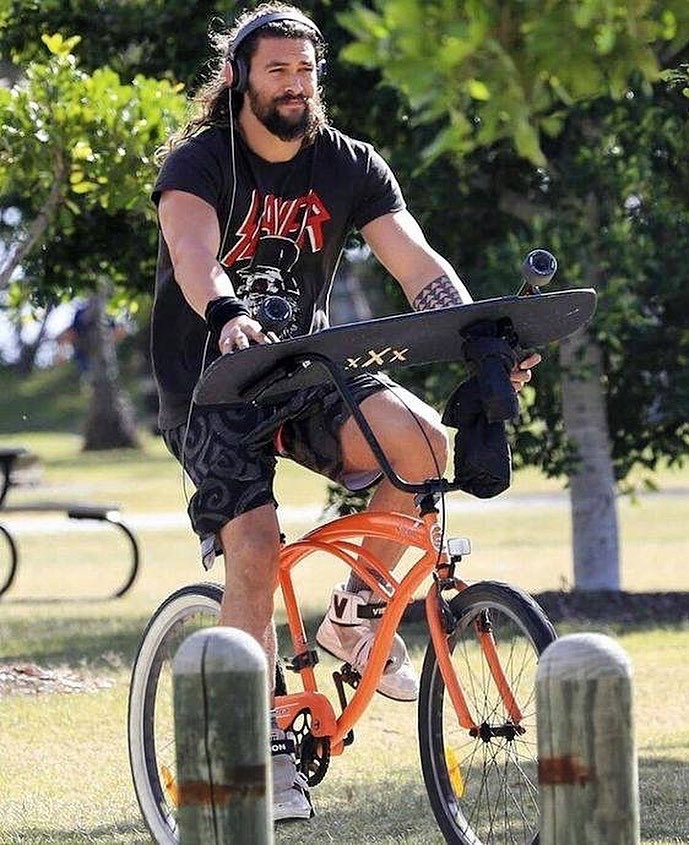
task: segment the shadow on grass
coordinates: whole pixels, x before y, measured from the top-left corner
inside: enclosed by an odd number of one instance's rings
[[[327,780],[312,792],[317,816],[309,823],[296,823],[276,826],[275,845],[319,845],[336,842],[340,845],[390,845],[395,842],[410,845],[440,845],[445,842],[432,815],[428,798],[420,779],[408,775],[402,778],[395,772],[393,758],[388,764],[389,776],[384,773],[378,782],[365,779],[330,785]]]
[[[14,834],[10,833],[10,839],[1,841],[8,843],[22,843],[22,845],[65,845],[83,845],[83,843],[100,843],[100,845],[151,845],[151,838],[143,829],[143,825],[125,822],[120,824],[110,825],[102,825],[91,829],[75,830],[46,829],[34,827],[18,831]]]
[[[655,592],[635,593],[619,591],[579,591],[563,592],[553,591],[538,594],[534,596],[553,622],[591,622],[644,629],[686,624],[689,620],[689,592]]]
[[[105,612],[101,617],[75,615],[16,620],[6,619],[0,623],[0,660],[5,661],[32,659],[46,664],[65,665],[76,668],[86,663],[96,667],[103,665],[111,666],[115,660],[131,665],[149,617],[108,617]]]
[[[27,609],[27,616],[19,619],[9,618],[0,621],[0,660],[6,662],[30,659],[48,665],[64,665],[76,668],[86,663],[95,668],[112,665],[113,658],[130,666],[138,649],[143,632],[150,619],[147,615],[133,617],[109,615],[108,606],[103,604],[103,613],[95,617],[92,611],[80,613],[78,608],[98,605],[98,600],[47,600],[43,601],[15,600],[4,603]],[[425,651],[431,637],[424,621],[403,622],[400,631],[410,651]],[[291,658],[293,654],[288,631],[285,625],[278,625],[278,646],[280,655]],[[308,640],[314,648],[316,631],[322,620],[322,615],[311,614],[303,618]],[[69,608],[72,612],[53,615],[42,614],[41,609],[51,607]]]
[[[689,843],[689,766],[686,760],[658,757],[652,757],[639,760],[640,806],[642,841],[664,839],[679,843]]]
[[[394,763],[390,769],[393,782],[381,779],[379,788],[371,789],[371,784],[359,784],[353,781],[339,786],[336,795],[328,795],[328,781],[314,791],[318,825],[302,825],[279,828],[276,838],[277,845],[314,845],[325,842],[336,842],[340,845],[399,843],[439,844],[445,842],[437,829],[423,785],[411,779],[400,781],[394,775]],[[687,803],[689,792],[689,768],[685,762],[675,759],[652,758],[639,761],[639,767],[642,841],[689,842],[689,809]]]
[[[317,816],[313,820],[278,824],[275,831],[275,845],[294,845],[336,842],[341,845],[405,843],[417,845],[441,845],[444,841],[436,827],[423,788],[416,784],[396,783],[380,783],[380,790],[347,784],[333,792],[326,782],[314,796]],[[81,845],[85,843],[99,843],[105,845],[150,845],[152,841],[140,823],[122,823],[78,830],[65,830],[33,827],[12,833],[3,842],[27,845]]]
[[[590,630],[594,625],[599,630],[603,627],[616,632],[627,632],[632,629],[642,631],[664,628],[686,628],[689,623],[689,592],[670,592],[636,593],[609,591],[551,591],[531,594],[556,628]],[[408,607],[403,620],[422,624],[425,619],[424,601],[416,600]]]
[[[5,603],[27,608],[27,616],[20,619],[10,618],[0,619],[0,660],[6,661],[32,659],[46,664],[65,665],[76,668],[85,662],[96,668],[100,665],[111,666],[114,658],[130,666],[140,644],[141,636],[151,617],[146,615],[133,617],[110,615],[106,603],[100,616],[95,616],[92,611],[81,613],[77,609],[99,603],[91,600],[46,601],[42,602],[16,600]],[[423,617],[416,617],[418,621],[403,621],[400,631],[410,651],[425,650],[431,638]],[[667,620],[657,619],[654,624],[641,620],[632,625],[612,619],[608,623],[598,618],[595,629],[600,630],[602,625],[611,631],[666,627],[686,628],[687,621],[677,620],[671,625],[669,615]],[[564,618],[559,620],[556,626],[561,633],[590,629],[591,623],[581,619]],[[304,620],[308,641],[315,647],[315,634],[323,618],[321,614],[309,614]],[[281,624],[278,628],[279,655],[293,657],[287,627]],[[39,613],[42,606],[55,606],[74,608],[74,612],[67,615],[49,616]],[[37,610],[29,616],[29,611],[35,606]]]
[[[366,776],[333,782],[328,778],[312,792],[317,816],[311,821],[277,825],[275,835],[275,845],[319,845],[336,842],[340,845],[394,845],[441,845],[444,841],[436,825],[423,784],[414,773],[395,772],[394,749],[390,749],[390,760],[376,761],[390,776],[383,775],[377,783]],[[652,841],[687,842],[687,795],[689,791],[689,768],[683,760],[651,758],[642,760],[639,765],[642,831],[642,843]],[[27,845],[81,845],[85,843],[148,845],[151,841],[138,820],[79,830],[31,828],[12,833],[3,842]]]

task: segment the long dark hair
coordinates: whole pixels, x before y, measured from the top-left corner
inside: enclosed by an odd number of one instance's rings
[[[237,19],[231,29],[210,30],[209,39],[214,56],[207,65],[210,78],[197,91],[190,103],[190,116],[185,125],[174,133],[155,154],[160,163],[172,149],[208,127],[229,125],[230,98],[225,75],[225,65],[229,48],[241,28],[258,17],[273,12],[304,14],[295,7],[282,2],[264,2],[254,9],[243,12]],[[317,62],[324,61],[326,45],[314,30],[296,20],[285,20],[268,23],[252,33],[244,40],[236,55],[249,63],[256,50],[258,40],[267,35],[275,37],[307,39],[313,44]],[[233,118],[237,116],[242,104],[244,95],[234,92],[232,99]]]

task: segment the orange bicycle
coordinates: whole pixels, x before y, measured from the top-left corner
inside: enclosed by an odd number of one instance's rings
[[[288,693],[282,666],[277,671],[275,709],[279,726],[294,737],[298,766],[313,787],[323,780],[332,758],[340,755],[353,740],[353,729],[374,694],[403,614],[426,577],[433,576],[425,598],[425,613],[430,639],[423,662],[418,707],[418,733],[422,771],[433,812],[446,841],[460,845],[498,845],[502,843],[537,843],[539,827],[535,676],[539,655],[556,637],[555,630],[534,600],[517,587],[489,580],[468,585],[457,576],[458,565],[471,548],[466,538],[446,538],[438,506],[444,494],[459,487],[443,477],[412,485],[395,474],[347,387],[344,371],[373,351],[378,359],[392,349],[408,363],[425,358],[459,357],[437,338],[417,331],[422,320],[452,326],[453,335],[479,319],[509,319],[524,348],[566,336],[591,318],[595,302],[595,292],[578,290],[530,297],[512,297],[332,329],[318,335],[226,356],[209,367],[197,392],[197,400],[226,401],[269,395],[325,371],[334,380],[390,481],[416,497],[418,517],[379,512],[341,516],[281,548],[279,579],[294,656],[285,665],[300,678],[300,691]],[[135,661],[130,690],[128,736],[132,775],[142,814],[156,842],[167,845],[176,843],[176,782],[171,663],[177,648],[192,631],[215,624],[223,592],[217,584],[201,583],[181,588],[162,603],[148,624]],[[293,570],[313,555],[326,553],[348,566],[369,586],[374,600],[384,605],[368,663],[361,674],[348,663],[332,674],[336,706],[319,687],[314,667],[319,659],[307,636],[293,581]],[[399,580],[360,545],[364,538],[381,538],[414,550],[415,561]],[[354,336],[368,338],[364,355],[356,355]],[[382,330],[387,345],[376,346],[370,339]]]

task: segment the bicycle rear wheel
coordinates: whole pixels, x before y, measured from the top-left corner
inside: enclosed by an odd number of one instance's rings
[[[478,731],[471,732],[461,727],[442,678],[432,642],[426,651],[420,684],[418,723],[422,770],[434,815],[447,842],[456,845],[531,845],[538,843],[539,817],[538,792],[535,678],[539,655],[557,634],[539,606],[526,594],[510,585],[485,581],[466,588],[449,603],[458,626],[449,639],[452,663]],[[490,625],[501,666],[523,717],[516,726],[508,713],[477,637],[477,629],[485,630]]]
[[[134,664],[130,685],[128,719],[128,739],[130,766],[137,799],[145,822],[157,845],[174,845],[178,842],[176,791],[177,787],[172,680],[172,661],[179,646],[194,631],[216,625],[223,591],[218,584],[201,583],[184,587],[169,596],[154,613],[144,633]]]

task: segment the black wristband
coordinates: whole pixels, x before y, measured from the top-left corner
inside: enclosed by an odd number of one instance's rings
[[[205,320],[211,333],[218,336],[227,322],[236,317],[241,315],[250,316],[250,312],[245,302],[235,297],[229,296],[220,296],[209,301],[205,310]]]

